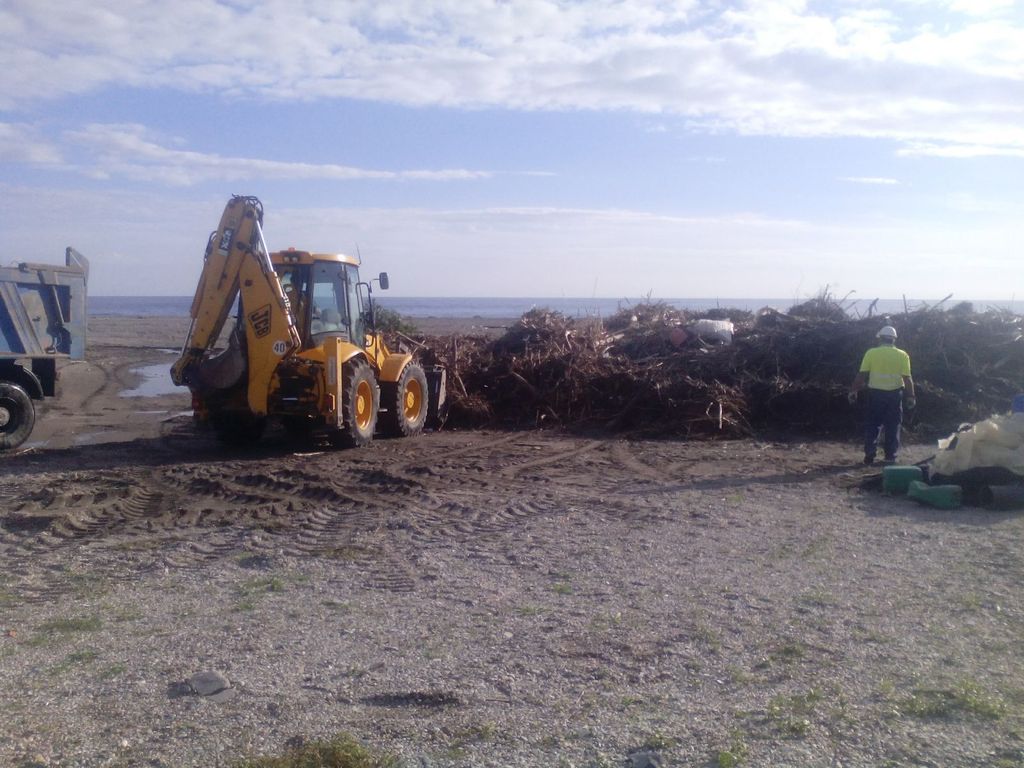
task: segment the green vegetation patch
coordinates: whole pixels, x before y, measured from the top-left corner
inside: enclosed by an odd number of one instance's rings
[[[643,742],[637,751],[666,751],[675,747],[678,743],[677,739],[671,736],[658,732],[654,732],[645,738]]]
[[[788,640],[772,647],[766,656],[762,657],[754,666],[755,671],[763,672],[775,668],[787,669],[803,661],[806,655],[806,645],[798,640]]]
[[[100,655],[98,651],[88,648],[74,652],[68,655],[59,663],[50,669],[50,673],[56,675],[62,674],[77,666],[88,664],[98,659]]]
[[[235,611],[249,611],[254,610],[258,599],[270,594],[279,594],[284,592],[286,587],[285,580],[279,576],[268,576],[249,579],[237,585],[239,601],[235,606]]]
[[[81,598],[94,598],[104,595],[109,592],[111,585],[110,580],[105,577],[95,573],[74,571],[69,569],[65,569],[65,578],[74,595]]]
[[[124,663],[114,663],[101,670],[97,676],[101,680],[110,680],[118,677],[124,674],[128,668]]]
[[[973,716],[988,719],[1000,719],[1006,712],[1006,704],[998,695],[973,682],[965,681],[950,689],[915,689],[911,695],[898,702],[898,711],[903,714],[920,718],[947,718],[963,715]]]
[[[526,617],[536,616],[544,614],[546,610],[544,607],[531,604],[525,604],[517,607],[515,611],[518,615]]]
[[[42,645],[52,641],[58,641],[79,633],[99,631],[104,624],[99,617],[92,616],[88,617],[68,618],[53,619],[43,623],[36,627],[36,633],[27,643],[32,646]]]
[[[467,726],[457,731],[453,735],[453,742],[450,746],[461,750],[471,744],[492,742],[499,738],[500,734],[496,724],[492,720]]]
[[[704,622],[700,621],[693,627],[693,638],[703,644],[707,650],[713,653],[717,653],[721,648],[722,642],[720,634],[712,627]]]
[[[342,734],[326,741],[313,741],[291,749],[283,756],[258,757],[246,759],[236,764],[236,768],[394,768],[399,764],[395,758],[372,752],[349,735]]]
[[[737,768],[745,763],[749,753],[749,749],[742,733],[735,729],[730,735],[728,746],[718,751],[715,756],[713,764],[719,768]]]
[[[811,727],[811,718],[815,713],[816,708],[823,698],[821,691],[813,688],[805,693],[775,696],[769,701],[766,710],[767,719],[772,724],[784,735],[790,737],[803,737],[808,733]]]
[[[239,592],[244,595],[249,595],[265,593],[276,593],[283,592],[285,588],[284,580],[276,576],[269,576],[250,579],[240,584],[238,588]]]
[[[374,318],[377,331],[383,333],[399,333],[407,335],[413,335],[418,333],[418,329],[416,325],[396,311],[392,310],[376,305],[374,308]]]

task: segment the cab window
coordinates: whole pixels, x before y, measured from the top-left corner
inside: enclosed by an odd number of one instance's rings
[[[307,299],[308,293],[309,269],[300,265],[293,266],[280,266],[274,267],[279,279],[284,293],[288,300],[292,314],[301,336],[305,337],[305,331],[309,317],[309,309]]]
[[[363,335],[358,299],[356,295],[354,281],[349,265],[327,262],[317,262],[313,268],[311,334],[324,333],[339,334],[349,338],[350,331],[353,338],[362,343]]]

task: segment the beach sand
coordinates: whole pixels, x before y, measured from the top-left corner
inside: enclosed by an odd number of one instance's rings
[[[848,443],[648,440],[557,432],[443,431],[347,451],[291,444],[274,431],[248,451],[228,450],[191,425],[189,394],[160,380],[186,333],[187,318],[91,318],[87,360],[63,367],[59,397],[42,405],[36,431],[22,450],[0,455],[0,723],[0,764],[55,766],[214,766],[345,732],[410,766],[786,765],[829,766],[1020,764],[1024,639],[1022,519],[1013,513],[932,510],[861,487],[878,473],[859,466],[856,436]],[[502,330],[510,321],[417,320],[428,334]],[[228,681],[220,695],[200,696],[195,674],[216,671]],[[908,446],[907,459],[925,459],[932,446]]]

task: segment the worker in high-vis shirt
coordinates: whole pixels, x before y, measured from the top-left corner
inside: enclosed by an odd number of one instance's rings
[[[865,410],[864,443],[864,465],[874,464],[881,430],[885,434],[883,446],[885,463],[895,463],[900,445],[900,433],[904,406],[911,411],[916,405],[915,388],[911,373],[909,354],[895,346],[897,333],[894,327],[887,325],[880,329],[876,335],[880,344],[866,352],[850,390],[849,397],[851,403],[855,402],[859,391],[866,389],[867,399]]]

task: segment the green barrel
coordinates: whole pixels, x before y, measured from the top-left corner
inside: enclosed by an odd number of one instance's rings
[[[962,488],[958,485],[936,485],[932,486],[922,481],[911,481],[908,486],[907,495],[915,500],[940,509],[955,509],[960,507],[962,502]]]
[[[911,482],[923,480],[923,473],[921,468],[917,466],[888,466],[883,468],[883,491],[892,494],[906,494]]]

